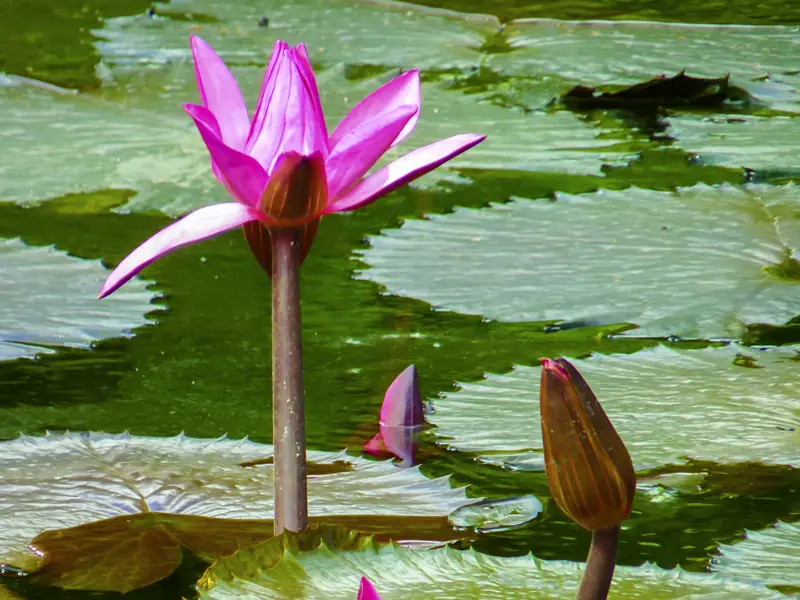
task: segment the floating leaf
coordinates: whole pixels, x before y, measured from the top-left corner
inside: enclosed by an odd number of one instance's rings
[[[600,174],[603,165],[624,165],[635,157],[635,152],[619,146],[631,133],[621,127],[594,127],[567,111],[547,112],[525,112],[498,107],[487,102],[479,102],[471,97],[433,87],[423,90],[423,103],[422,116],[410,143],[423,145],[461,130],[488,133],[486,140],[458,159],[457,167],[491,170],[517,170],[577,174]],[[398,153],[402,148],[394,148],[392,152]],[[639,142],[645,143],[642,135]]]
[[[369,577],[383,600],[402,599],[480,598],[484,600],[521,600],[575,597],[583,566],[578,562],[538,560],[531,556],[503,558],[485,555],[472,551],[458,551],[448,547],[421,551],[394,545],[369,547],[362,542],[363,549],[351,550],[322,543],[314,550],[301,551],[293,547],[282,553],[284,547],[272,541],[217,562],[201,580],[201,587],[212,589],[200,593],[205,600],[241,600],[300,599],[351,600],[356,597],[361,576]],[[668,599],[698,597],[723,600],[765,598],[779,598],[783,596],[758,585],[737,582],[721,576],[662,569],[648,564],[641,567],[617,566],[611,595],[618,599]]]
[[[208,154],[190,119],[181,111],[181,104],[197,98],[191,62],[183,62],[152,71],[137,71],[125,81],[124,92],[106,94],[105,99],[83,95],[66,95],[32,86],[0,87],[0,199],[20,202],[49,198],[72,192],[112,188],[133,190],[137,193],[124,210],[159,210],[175,216],[208,203],[226,201],[226,192],[210,173]],[[435,84],[424,85],[422,118],[408,141],[388,152],[381,165],[425,144],[465,131],[492,133],[490,140],[424,180],[431,184],[459,167],[496,168],[598,174],[604,164],[624,164],[635,155],[614,147],[629,133],[609,127],[594,127],[566,111],[551,113],[524,113],[501,108]],[[339,66],[322,72],[318,80],[323,107],[331,128],[363,97],[392,77],[393,72],[354,81],[346,80],[346,68]],[[235,70],[250,107],[254,106],[264,69],[263,65]],[[40,166],[34,179],[26,167],[34,158]],[[75,162],[76,154],[85,158]]]
[[[728,76],[717,78],[699,78],[688,76],[682,71],[673,77],[659,75],[647,81],[639,83],[614,91],[603,91],[590,87],[579,85],[562,94],[561,101],[571,109],[585,110],[598,108],[651,109],[670,107],[715,107],[727,102],[747,103],[753,99],[744,91],[731,85]]]
[[[165,213],[177,213],[187,205],[225,200],[226,193],[209,173],[208,154],[199,136],[177,103],[161,111],[151,111],[131,106],[127,107],[87,96],[71,96],[30,88],[0,88],[0,149],[0,201],[26,201],[48,198],[68,193],[110,188],[135,190],[141,197],[140,202],[158,198]],[[36,175],[32,176],[27,167],[34,160],[37,165]]]
[[[741,115],[719,115],[702,118],[690,115],[669,116],[666,133],[676,140],[677,145],[689,152],[696,154],[702,163],[738,168],[742,167],[779,174],[792,175],[800,174],[797,156],[800,146],[800,117],[787,117],[783,116],[765,117]]]
[[[628,448],[637,470],[684,463],[688,458],[719,463],[760,462],[800,467],[800,401],[795,390],[800,368],[795,348],[753,352],[735,346],[682,351],[659,346],[629,355],[598,355],[574,362],[599,399],[612,423]],[[456,450],[478,453],[483,460],[543,469],[542,439],[538,403],[540,367],[520,366],[507,375],[493,375],[478,383],[461,385],[461,389],[437,401],[435,413],[428,417],[442,443]],[[740,356],[751,359],[753,367],[741,366]]]
[[[479,210],[456,209],[454,213],[405,222],[400,229],[389,230],[369,239],[373,248],[362,251],[362,260],[371,266],[359,276],[384,285],[389,293],[416,298],[443,309],[504,321],[567,320],[571,322],[634,323],[641,328],[629,333],[644,336],[739,337],[748,323],[782,324],[800,312],[800,280],[783,276],[793,272],[800,246],[800,190],[796,185],[783,186],[711,187],[700,185],[670,193],[633,188],[582,195],[559,194],[556,202],[520,200]]]
[[[151,282],[138,279],[132,280],[132,287],[123,294],[107,303],[96,300],[99,288],[108,273],[99,262],[74,258],[51,247],[30,247],[18,239],[0,239],[0,361],[22,357],[33,358],[38,354],[54,352],[54,347],[64,346],[84,348],[101,339],[131,334],[131,330],[148,322],[144,315],[160,307],[149,304],[156,294],[145,289]]]
[[[779,522],[771,528],[759,531],[746,531],[744,540],[733,545],[721,544],[719,550],[721,556],[712,560],[711,570],[727,576],[734,576],[738,579],[760,583],[777,588],[792,588],[795,593],[800,593],[800,524]]]
[[[292,44],[305,43],[315,63],[359,63],[364,65],[429,68],[475,67],[480,61],[479,49],[485,36],[497,28],[498,22],[495,17],[432,10],[406,3],[379,3],[344,0],[279,0],[266,5],[256,0],[243,0],[233,5],[223,0],[179,0],[157,6],[155,19],[142,16],[108,19],[103,28],[94,32],[100,39],[96,44],[99,54],[112,64],[161,64],[190,56],[187,40],[190,34],[197,33],[212,45],[224,59],[247,64],[261,64],[276,38]],[[268,28],[260,27],[259,22],[265,16],[269,21]]]
[[[25,551],[28,543],[37,536],[33,544],[45,558],[41,577],[47,582],[87,589],[113,589],[124,591],[155,581],[170,573],[180,561],[180,546],[186,546],[201,554],[230,553],[245,539],[262,539],[273,512],[272,447],[244,440],[205,440],[183,437],[153,438],[93,433],[23,437],[0,444],[0,521],[4,523],[0,536],[0,561],[28,567],[37,557]],[[310,451],[309,511],[317,519],[343,518],[371,528],[371,516],[420,518],[420,529],[449,530],[445,517],[455,509],[473,501],[466,498],[463,488],[452,489],[445,478],[427,480],[417,468],[399,469],[386,462],[376,462],[343,454]],[[94,571],[82,572],[74,550],[89,566],[111,547],[120,549]],[[130,553],[140,553],[139,570],[128,574]],[[424,520],[439,516],[440,522],[426,524]]]
[[[523,75],[549,73],[568,81],[597,87],[605,84],[630,85],[648,79],[660,73],[675,73],[683,70],[695,77],[718,77],[729,73],[732,84],[742,88],[777,109],[800,112],[800,72],[797,68],[797,57],[800,53],[800,39],[794,26],[716,26],[643,22],[561,21],[548,19],[515,21],[507,30],[508,42],[515,51],[493,56],[488,65],[502,73]]]

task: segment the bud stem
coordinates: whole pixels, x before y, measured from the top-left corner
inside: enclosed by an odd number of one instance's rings
[[[603,600],[607,598],[615,568],[620,530],[620,525],[594,531],[586,565],[577,596],[577,600]]]
[[[273,406],[274,482],[274,532],[277,536],[285,530],[300,532],[308,528],[307,470],[306,457],[301,322],[299,272],[301,261],[300,250],[302,229],[271,229],[270,233],[272,256],[272,350]]]

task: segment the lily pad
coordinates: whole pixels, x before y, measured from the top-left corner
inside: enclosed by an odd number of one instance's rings
[[[506,31],[508,42],[514,51],[493,56],[488,66],[508,74],[550,73],[574,82],[595,87],[606,84],[630,85],[664,73],[676,73],[685,69],[687,74],[698,77],[718,77],[729,73],[732,84],[743,88],[775,109],[800,112],[800,76],[796,58],[800,53],[800,40],[795,27],[786,26],[696,25],[676,23],[579,21],[560,21],[549,19],[516,20]]]
[[[133,280],[130,288],[109,303],[99,302],[96,298],[98,289],[108,272],[97,260],[82,260],[50,247],[30,247],[18,239],[0,239],[0,361],[23,357],[32,358],[39,354],[55,352],[56,347],[89,348],[93,342],[106,338],[132,335],[132,330],[149,323],[144,314],[161,308],[150,303],[157,294],[146,290],[151,282],[140,279]]]
[[[137,191],[139,202],[158,202],[165,212],[177,214],[187,206],[225,200],[227,194],[210,174],[207,151],[189,119],[183,116],[178,103],[158,111],[145,110],[132,106],[125,106],[84,95],[67,95],[31,87],[7,87],[0,90],[0,201],[27,201],[44,199],[70,193],[111,188]],[[36,177],[30,174],[28,165],[37,164]]]
[[[99,39],[95,47],[107,63],[121,65],[160,64],[191,56],[186,40],[196,32],[212,45],[225,60],[240,64],[263,65],[274,41],[279,38],[291,44],[305,42],[314,63],[342,63],[412,68],[464,68],[478,65],[481,57],[479,50],[486,35],[496,29],[499,24],[496,17],[433,10],[411,4],[396,2],[380,3],[351,0],[280,0],[265,4],[256,0],[239,1],[235,5],[223,0],[179,0],[157,5],[153,18],[145,15],[107,20],[104,27],[94,32]],[[268,27],[258,26],[265,16],[268,20]]]
[[[349,541],[349,548],[321,542],[315,549],[300,550],[295,544],[279,544],[276,539],[217,562],[201,580],[201,587],[212,588],[200,594],[206,600],[239,600],[300,599],[351,600],[356,597],[361,576],[367,576],[384,600],[413,598],[422,600],[446,598],[459,599],[505,600],[540,599],[575,597],[583,566],[578,562],[539,560],[530,555],[506,558],[484,555],[470,550],[460,551],[447,547],[430,550],[414,550],[395,545],[370,545],[359,539]],[[780,594],[758,585],[738,582],[718,576],[663,569],[647,564],[641,567],[617,566],[611,594],[616,599],[659,599],[692,598],[727,599],[782,598]]]
[[[797,154],[800,149],[800,117],[789,117],[783,116],[765,117],[741,115],[716,115],[703,118],[689,115],[676,115],[669,118],[666,133],[675,139],[678,146],[696,155],[702,163],[739,168],[743,167],[775,174],[800,175],[800,166],[797,160]]]
[[[211,174],[207,151],[189,118],[181,111],[180,104],[197,98],[191,62],[182,62],[151,71],[141,70],[125,80],[121,91],[104,91],[106,98],[66,94],[32,86],[0,87],[0,200],[21,202],[50,198],[67,193],[111,188],[133,190],[137,194],[122,210],[160,210],[174,217],[208,203],[226,201],[227,193]],[[388,152],[379,166],[423,145],[454,134],[467,132],[492,133],[490,140],[427,177],[429,185],[459,168],[504,168],[589,174],[599,174],[603,164],[624,164],[634,157],[632,151],[614,147],[628,132],[616,135],[613,128],[592,126],[566,111],[551,113],[526,113],[504,109],[432,83],[422,89],[423,106],[421,119],[408,142]],[[354,81],[346,79],[346,68],[339,65],[321,72],[318,80],[323,107],[332,128],[357,102],[393,76],[393,72]],[[241,68],[235,72],[252,107],[264,72],[262,66]],[[38,177],[31,178],[26,167],[33,159],[41,166]],[[75,162],[76,154],[85,158]]]
[[[0,520],[5,524],[0,533],[0,561],[22,566],[38,563],[38,556],[27,549],[29,542],[58,566],[55,575],[42,575],[47,581],[91,589],[132,589],[169,574],[180,561],[180,545],[185,545],[200,553],[233,552],[242,540],[263,535],[273,512],[272,447],[244,440],[140,437],[97,433],[68,433],[34,438],[25,436],[0,444]],[[453,510],[475,501],[467,498],[463,488],[452,489],[446,478],[428,480],[416,468],[400,469],[387,462],[378,462],[336,453],[308,451],[309,461],[313,462],[309,478],[310,516],[322,519],[336,517],[368,523],[371,516],[446,518]],[[120,548],[121,571],[128,571],[129,553],[136,549],[151,556],[138,573],[129,574],[120,587],[98,587],[76,567],[65,576],[62,566],[76,548],[81,548],[83,556],[101,556],[111,547]]]
[[[668,465],[684,465],[691,459],[720,463],[760,462],[800,467],[800,400],[796,392],[800,363],[796,360],[798,348],[790,347],[757,352],[734,346],[678,351],[658,346],[628,355],[600,355],[573,361],[590,385],[629,450],[637,471]],[[460,391],[447,394],[435,405],[436,412],[427,418],[437,427],[436,434],[443,445],[461,451],[474,452],[487,462],[544,469],[539,404],[540,367],[517,366],[510,374],[489,376],[483,382],[462,384]]]
[[[759,531],[745,531],[745,540],[732,545],[722,544],[719,549],[721,556],[712,560],[711,570],[727,576],[734,576],[738,579],[756,582],[780,589],[790,588],[796,593],[800,593],[800,523],[777,522],[773,527]]]
[[[358,276],[382,284],[390,294],[417,298],[443,309],[509,322],[561,320],[607,324],[632,323],[640,327],[625,334],[638,336],[739,337],[748,323],[783,324],[800,312],[800,281],[793,276],[800,246],[800,189],[797,185],[732,187],[699,185],[672,193],[633,188],[582,195],[558,194],[555,202],[520,200],[479,210],[456,209],[454,213],[405,222],[402,227],[370,238],[371,248],[359,252],[369,267]]]

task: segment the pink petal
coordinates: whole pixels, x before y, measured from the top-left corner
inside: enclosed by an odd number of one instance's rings
[[[487,136],[476,134],[460,134],[433,143],[427,146],[412,151],[366,178],[357,184],[341,197],[327,206],[325,214],[357,209],[427,173],[481,142]]]
[[[254,157],[269,174],[285,129],[285,121],[284,117],[289,99],[292,64],[292,59],[288,45],[284,41],[277,40],[273,48],[273,52],[265,76],[259,100],[245,147],[246,153]]]
[[[236,201],[255,207],[268,181],[266,172],[255,159],[226,145],[220,138],[209,123],[213,117],[208,110],[200,106],[187,104],[183,107],[193,119],[209,151],[213,162],[217,167],[215,174],[220,175],[224,183]]]
[[[362,577],[359,591],[358,595],[357,600],[381,600],[375,589],[371,583],[366,577]]]
[[[318,121],[311,92],[305,83],[296,55],[295,49],[290,49],[287,54],[290,58],[287,68],[279,73],[278,77],[282,77],[286,73],[283,83],[286,91],[286,101],[281,114],[273,114],[279,107],[270,108],[268,118],[282,120],[282,133],[269,164],[268,173],[272,173],[278,156],[292,152],[307,156],[317,153],[327,155],[327,140],[324,126]],[[271,141],[265,138],[265,130],[255,142],[250,153],[264,165],[267,159],[263,153],[264,149],[272,149]]]
[[[211,130],[218,138],[222,138],[218,122],[212,113],[206,107],[191,104],[187,104],[183,108],[190,106],[195,119],[201,120],[207,128]],[[226,186],[228,185],[223,175],[213,158],[209,157],[212,170],[212,172],[219,182]]]
[[[310,62],[305,44],[300,43],[295,49],[295,57],[305,84],[308,89],[314,108],[314,112],[323,141],[322,146],[323,156],[327,158],[329,151],[327,129],[322,109],[318,90],[312,66]]]
[[[417,107],[418,111],[421,105],[419,70],[411,70],[396,77],[369,95],[356,105],[336,128],[331,136],[329,143],[331,150],[353,129],[365,122],[384,114],[404,105],[412,105]],[[391,146],[398,144],[412,132],[418,120],[418,112],[393,141]]]
[[[326,162],[326,170],[328,178],[328,197],[333,200],[344,190],[362,177],[391,146],[399,133],[417,113],[417,107],[412,105],[404,105],[362,123],[348,132],[338,143]]]
[[[379,457],[384,457],[388,453],[388,449],[383,441],[382,435],[379,433],[363,445],[363,450],[369,454]]]
[[[237,203],[224,203],[205,207],[193,212],[163,229],[148,239],[126,257],[110,274],[103,285],[98,297],[102,298],[112,293],[142,269],[165,254],[181,246],[206,239],[254,220],[270,220],[266,216],[256,209]]]
[[[221,59],[205,41],[194,35],[189,39],[194,59],[195,71],[199,92],[204,106],[214,114],[219,125],[222,140],[229,146],[242,151],[250,126],[246,106],[234,77]]]

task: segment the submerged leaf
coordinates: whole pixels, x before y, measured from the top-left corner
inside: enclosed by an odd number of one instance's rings
[[[449,517],[450,523],[459,528],[474,528],[480,532],[501,532],[521,526],[535,519],[543,510],[542,503],[535,497],[530,495],[500,500],[486,500],[462,507],[453,512]]]
[[[800,523],[790,523],[778,522],[772,527],[759,531],[745,531],[745,540],[731,545],[723,544],[719,549],[721,556],[712,560],[711,570],[726,576],[734,576],[738,579],[760,583],[792,593],[800,593]]]
[[[603,91],[583,85],[576,86],[561,95],[561,101],[570,109],[585,110],[600,108],[616,108],[640,110],[676,107],[715,107],[731,101],[745,104],[754,103],[755,99],[745,91],[730,84],[728,76],[717,78],[700,78],[688,76],[682,71],[674,76],[658,75],[650,80],[632,85],[615,91]]]
[[[794,26],[698,25],[679,23],[577,21],[560,21],[548,19],[533,19],[514,22],[506,30],[513,52],[492,56],[487,66],[506,74],[548,74],[565,80],[590,86],[619,85],[632,85],[650,78],[656,73],[677,73],[684,70],[693,77],[715,78],[725,74],[730,74],[730,83],[745,90],[774,109],[800,112],[800,72],[797,67],[797,57],[800,52],[800,41]]]
[[[280,557],[274,551],[265,557],[247,549],[230,558],[218,561],[207,573],[202,582],[207,589],[200,593],[205,600],[316,600],[353,600],[357,595],[361,576],[368,577],[383,600],[423,600],[460,599],[503,600],[560,599],[574,596],[584,567],[578,562],[538,560],[531,556],[503,558],[444,548],[422,551],[409,549],[394,545],[369,547],[354,551],[321,544],[317,549],[309,551],[290,550]],[[698,597],[723,600],[766,598],[779,598],[783,596],[758,585],[737,582],[721,576],[662,569],[650,564],[640,567],[618,566],[614,574],[613,596],[619,600],[653,600]]]
[[[72,528],[46,531],[35,538],[29,546],[42,560],[30,578],[35,584],[56,586],[68,589],[127,592],[147,586],[167,577],[180,565],[184,546],[199,556],[231,555],[240,548],[273,537],[273,521],[219,519],[190,515],[144,512],[94,522]]]
[[[776,278],[767,269],[798,257],[800,245],[800,186],[711,187],[699,185],[672,193],[633,188],[582,195],[558,194],[556,202],[519,200],[478,210],[458,209],[451,214],[434,215],[424,220],[406,220],[403,226],[370,238],[372,248],[358,252],[370,267],[359,275],[385,286],[389,293],[423,300],[439,308],[504,321],[591,321],[599,324],[632,323],[640,327],[626,336],[738,337],[752,323],[783,323],[800,313],[800,280]]]
[[[93,342],[106,338],[132,335],[131,331],[148,323],[145,313],[161,309],[150,302],[158,295],[146,289],[152,282],[136,278],[125,292],[108,303],[101,303],[96,300],[98,286],[108,274],[99,261],[82,260],[50,247],[30,247],[18,239],[0,239],[0,361],[23,357],[32,358],[39,354],[54,352],[55,347],[89,348]]]
[[[0,443],[0,522],[5,523],[0,533],[0,561],[28,568],[35,567],[44,553],[42,579],[68,588],[125,590],[154,581],[172,572],[179,562],[181,545],[201,555],[231,553],[242,543],[270,536],[273,507],[272,464],[263,458],[272,456],[272,447],[244,440],[201,440],[179,436],[175,438],[152,438],[94,433],[68,434],[35,438],[23,436],[13,441]],[[415,469],[399,469],[386,462],[376,462],[344,454],[309,451],[308,458],[311,463],[336,466],[309,477],[310,514],[316,522],[339,521],[372,531],[398,531],[400,536],[417,528],[434,539],[453,537],[446,516],[455,509],[471,502],[462,489],[452,489],[445,478],[428,480]],[[129,573],[128,555],[139,555],[141,568]],[[96,562],[97,569],[83,573],[81,569]],[[35,536],[36,554],[26,548]],[[402,517],[413,517],[419,521],[404,522]]]
[[[796,393],[800,364],[793,360],[795,348],[754,351],[732,346],[680,352],[660,346],[628,355],[596,355],[591,358],[573,361],[603,404],[606,413],[627,446],[637,471],[667,465],[683,465],[689,458],[718,463],[759,462],[800,467],[800,400]],[[436,402],[436,411],[429,417],[442,444],[457,450],[477,453],[484,461],[543,469],[542,436],[538,420],[540,367],[519,366],[508,375],[489,376],[485,381],[465,385]],[[761,369],[737,366],[737,354],[750,355]]]

